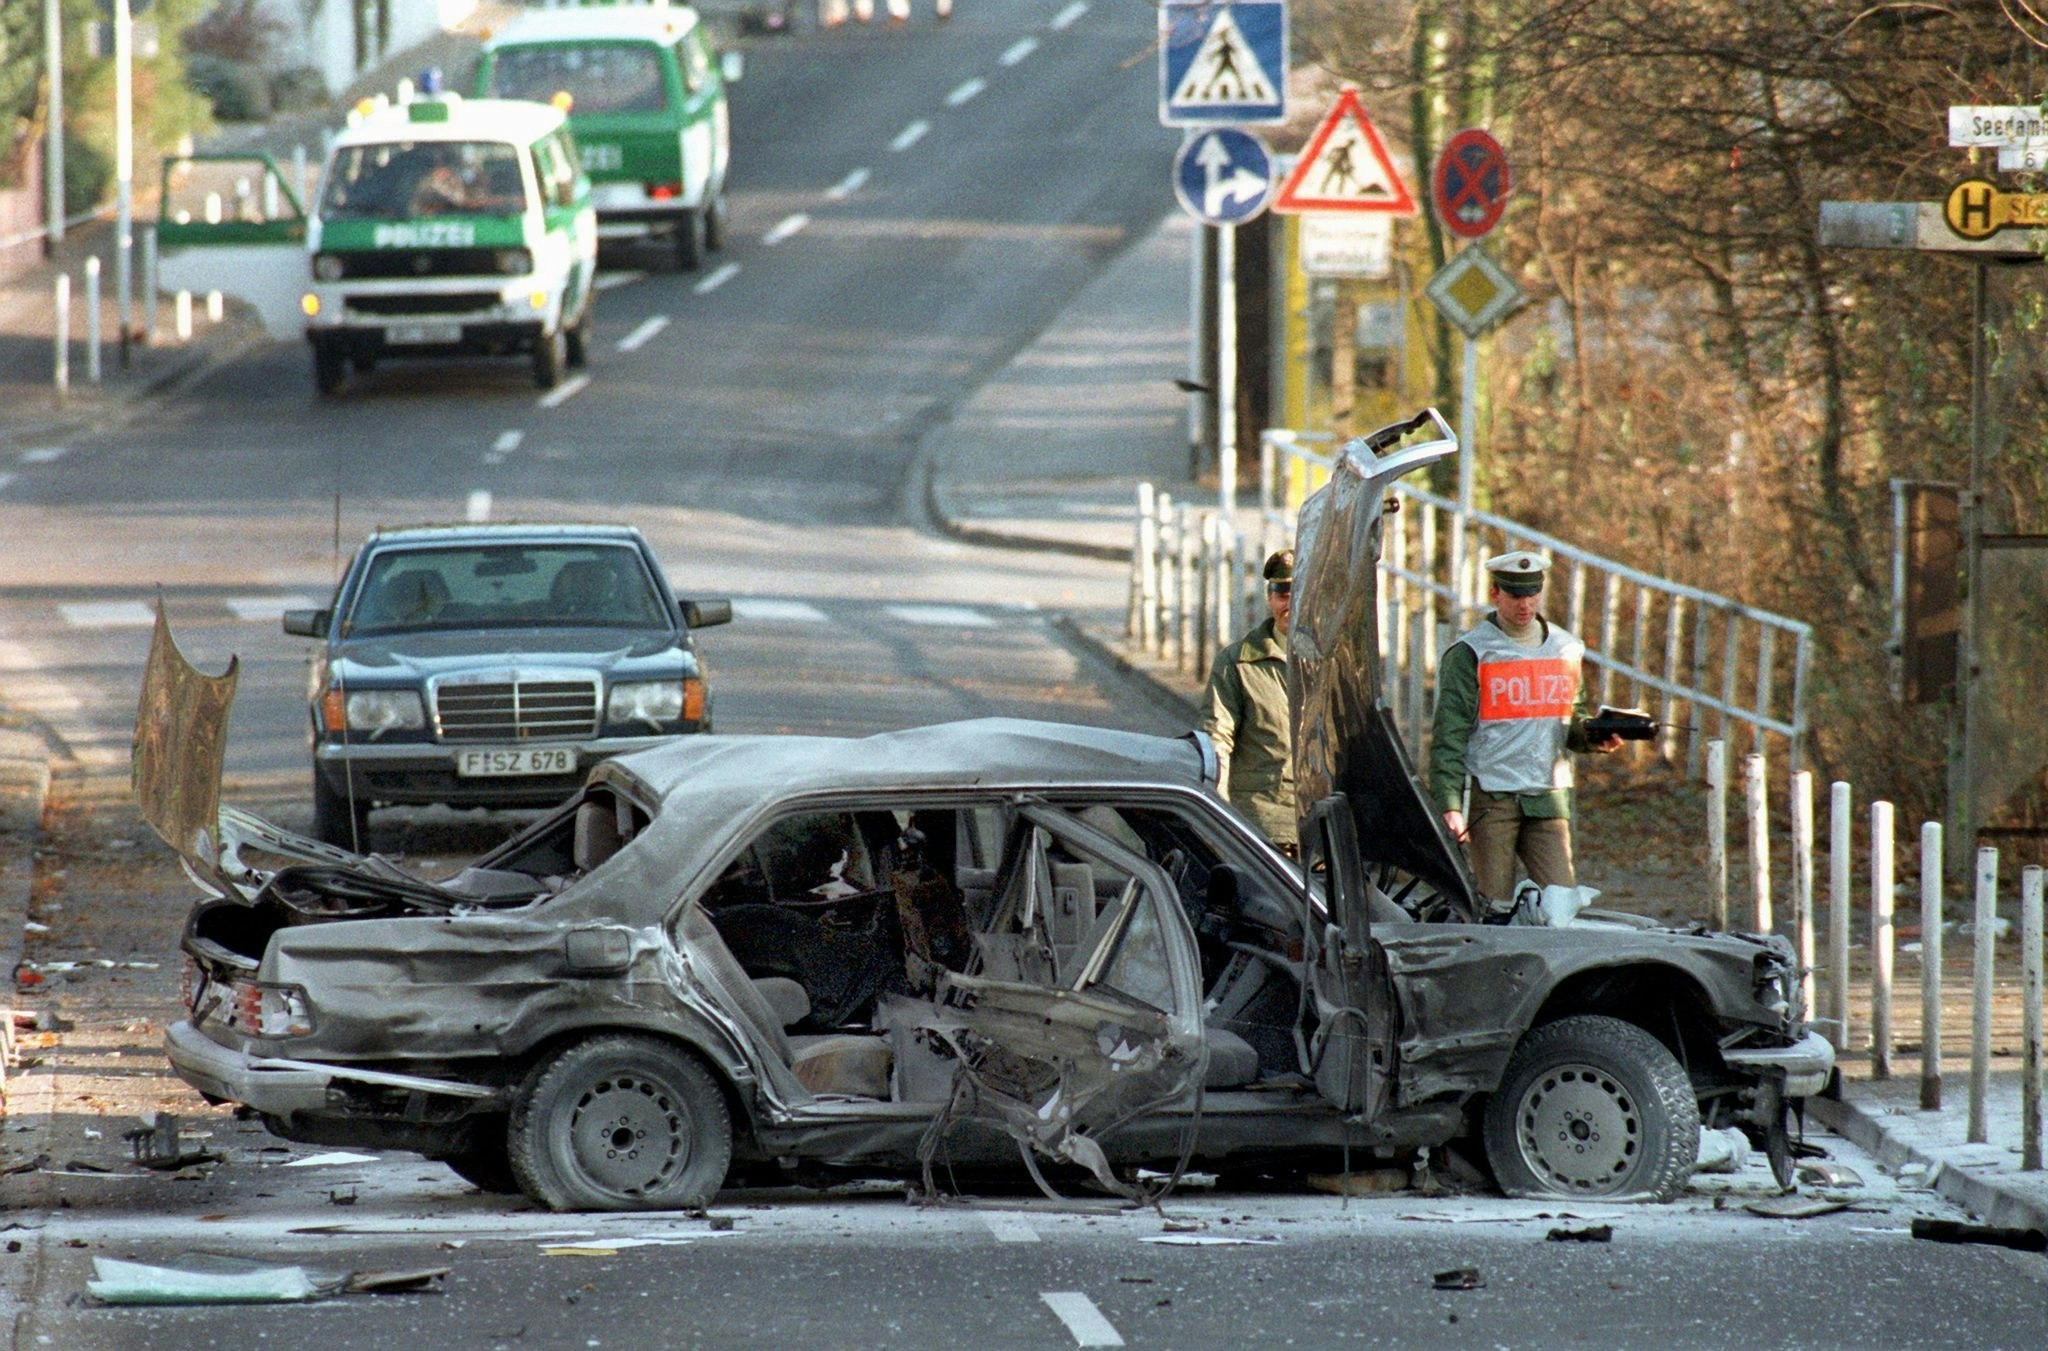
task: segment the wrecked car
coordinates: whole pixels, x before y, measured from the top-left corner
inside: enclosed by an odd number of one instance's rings
[[[559,1210],[703,1206],[732,1178],[815,1181],[885,1170],[934,1181],[1022,1167],[1050,1191],[1061,1174],[1136,1196],[1135,1170],[1374,1157],[1406,1163],[1446,1150],[1484,1163],[1501,1189],[1516,1195],[1670,1199],[1693,1172],[1702,1125],[1742,1127],[1789,1177],[1788,1112],[1827,1079],[1833,1053],[1802,1024],[1794,959],[1784,940],[1587,913],[1565,928],[1501,922],[1439,826],[1378,697],[1372,593],[1384,485],[1449,446],[1434,412],[1355,442],[1304,518],[1296,616],[1300,783],[1314,785],[1297,867],[1217,795],[1209,742],[998,718],[865,737],[686,737],[600,764],[572,800],[442,882],[287,834],[218,802],[218,745],[233,682],[185,667],[160,622],[138,728],[136,781],[145,813],[208,892],[187,919],[188,1015],[166,1034],[170,1064],[210,1101],[238,1103],[288,1140],[420,1151],[485,1188],[518,1189]],[[1424,426],[1443,434],[1403,452],[1397,442]]]

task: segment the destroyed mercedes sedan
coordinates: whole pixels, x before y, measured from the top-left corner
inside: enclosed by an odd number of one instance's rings
[[[1379,702],[1370,594],[1384,483],[1442,447],[1380,457],[1410,424],[1353,447],[1304,522],[1296,659],[1305,867],[1281,857],[1214,791],[1217,763],[1207,741],[998,719],[864,737],[687,737],[599,765],[574,799],[443,883],[289,835],[218,803],[218,759],[187,746],[223,729],[229,689],[183,666],[161,625],[138,728],[137,786],[146,814],[211,890],[186,923],[189,1014],[166,1037],[174,1069],[212,1101],[240,1103],[289,1140],[420,1151],[486,1188],[518,1189],[560,1210],[703,1206],[731,1179],[823,1180],[882,1171],[934,1180],[1020,1166],[1050,1189],[1063,1172],[1133,1196],[1138,1168],[1381,1157],[1405,1166],[1456,1149],[1514,1195],[1670,1199],[1692,1173],[1702,1125],[1743,1127],[1788,1174],[1787,1112],[1829,1075],[1832,1053],[1801,1024],[1794,961],[1782,938],[1673,929],[1593,911],[1563,928],[1500,921],[1436,822]]]

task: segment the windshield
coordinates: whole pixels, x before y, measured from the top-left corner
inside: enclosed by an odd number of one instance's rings
[[[572,114],[639,112],[661,112],[668,106],[658,49],[645,43],[592,42],[538,46],[516,46],[499,49],[492,62],[489,93],[498,97],[547,102],[563,91],[570,95]]]
[[[505,142],[400,141],[343,148],[337,152],[326,176],[320,214],[327,218],[411,219],[439,215],[515,215],[524,211],[527,199],[518,149]]]
[[[507,627],[593,627],[668,628],[671,620],[637,550],[619,546],[567,544],[563,545],[502,545],[383,551],[372,558],[343,630],[351,634]]]

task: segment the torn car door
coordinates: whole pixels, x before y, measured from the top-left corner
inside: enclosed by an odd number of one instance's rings
[[[1336,1107],[1364,1122],[1376,1120],[1387,1105],[1386,1096],[1394,1074],[1394,1002],[1384,950],[1372,939],[1369,887],[1361,862],[1352,809],[1341,793],[1320,800],[1310,813],[1302,835],[1303,863],[1310,876],[1322,876],[1328,903],[1327,919],[1309,907],[1304,926],[1307,969],[1316,1018],[1310,1046],[1310,1067],[1318,1092]]]
[[[1063,811],[1035,803],[1021,807],[1008,884],[1001,889],[994,936],[1024,951],[1049,953],[1052,974],[1039,980],[944,972],[935,1003],[919,1024],[942,1040],[959,1060],[953,1093],[921,1150],[928,1171],[950,1120],[991,1120],[1017,1139],[1035,1176],[1033,1153],[1078,1163],[1106,1187],[1125,1193],[1096,1137],[1123,1121],[1177,1098],[1201,1080],[1205,1069],[1198,950],[1171,882],[1159,867]],[[1078,861],[1118,889],[1071,947],[1052,941],[1046,886],[1038,874],[1055,851]]]

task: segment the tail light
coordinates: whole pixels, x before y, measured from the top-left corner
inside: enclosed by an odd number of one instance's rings
[[[303,990],[295,986],[236,981],[232,983],[228,1007],[228,1025],[242,1035],[270,1039],[310,1035],[315,1030],[310,1004]]]
[[[673,183],[650,183],[645,185],[646,193],[650,200],[661,201],[671,200],[681,196],[683,185],[679,182]]]

